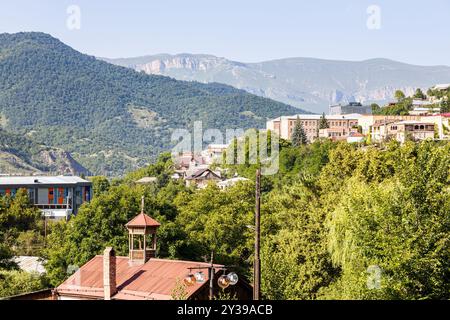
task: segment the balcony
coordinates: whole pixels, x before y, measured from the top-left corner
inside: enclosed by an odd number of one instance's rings
[[[66,204],[35,204],[36,207],[43,210],[45,209],[49,210],[66,209],[71,209],[71,206]]]

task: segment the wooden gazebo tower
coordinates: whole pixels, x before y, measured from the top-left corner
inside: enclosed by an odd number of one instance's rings
[[[160,223],[155,220],[144,213],[144,197],[142,197],[141,208],[141,212],[134,218],[126,224],[129,234],[129,263],[133,265],[139,265],[143,264],[156,255],[156,248],[157,238],[156,234]]]

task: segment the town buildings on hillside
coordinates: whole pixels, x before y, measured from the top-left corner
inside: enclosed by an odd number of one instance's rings
[[[428,123],[417,121],[406,121],[401,121],[388,123],[376,124],[372,127],[372,131],[371,133],[373,141],[379,142],[384,140],[388,138],[392,138],[402,143],[404,143],[407,139],[418,140],[434,139],[435,129],[435,123]]]
[[[23,189],[27,190],[31,202],[43,212],[44,216],[50,219],[68,219],[71,214],[76,214],[80,206],[85,202],[89,202],[92,197],[92,184],[91,182],[76,176],[0,176],[0,195],[9,195],[14,196],[19,189]]]
[[[342,140],[349,142],[360,142],[369,135],[371,135],[372,140],[378,142],[390,138],[394,138],[402,143],[409,138],[414,140],[437,139],[450,139],[450,114],[427,114],[423,115],[414,114],[412,115],[364,115],[360,114],[340,115],[326,115],[328,128],[319,129],[321,115],[302,115],[284,116],[268,121],[266,128],[278,134],[281,138],[290,140],[298,117],[301,122],[310,143],[318,138],[326,138],[337,141]]]

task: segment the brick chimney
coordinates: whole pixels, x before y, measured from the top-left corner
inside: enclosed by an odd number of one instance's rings
[[[104,296],[104,300],[111,300],[111,296],[117,292],[116,277],[116,258],[114,249],[112,247],[108,247],[104,250],[103,257],[103,278]]]

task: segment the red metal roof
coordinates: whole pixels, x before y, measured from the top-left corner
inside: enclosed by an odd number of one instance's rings
[[[130,300],[144,300],[149,299],[164,300],[168,300],[172,299],[172,291],[176,285],[178,279],[182,282],[186,275],[190,272],[188,268],[203,267],[209,267],[208,263],[152,258],[141,266],[130,265],[128,257],[116,257],[116,279],[118,292],[111,299]],[[56,289],[59,294],[72,295],[84,297],[103,298],[103,256],[97,255],[83,266]],[[206,283],[208,283],[208,269],[203,270],[205,282],[186,287],[187,295],[189,297],[198,290]],[[221,265],[213,265],[217,268],[224,267]],[[196,269],[191,272],[197,272]]]
[[[138,215],[126,224],[126,227],[159,227],[160,223],[147,215],[145,213],[141,213]]]

